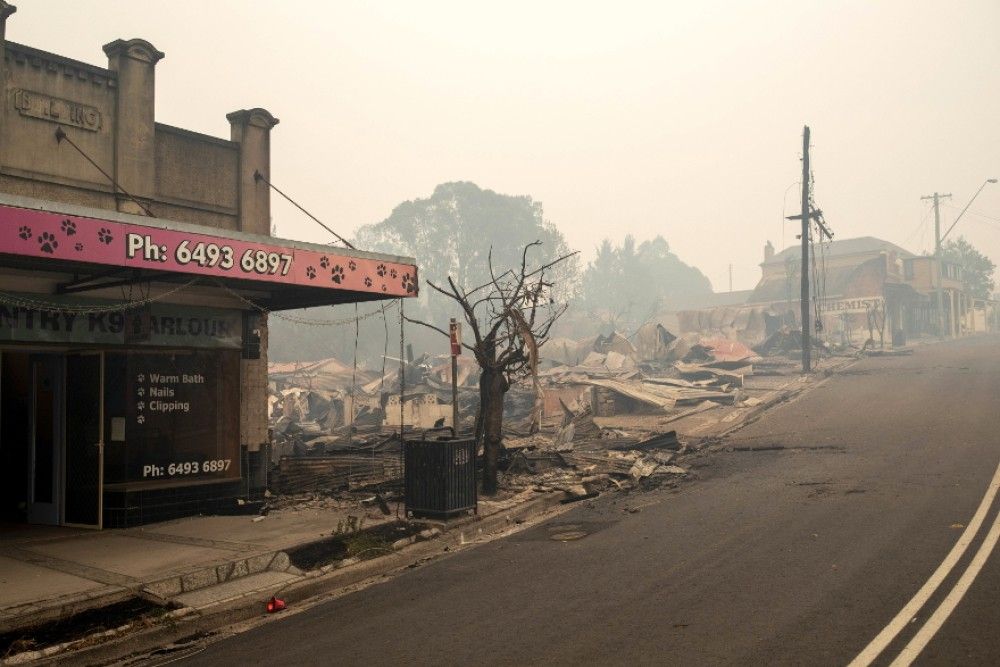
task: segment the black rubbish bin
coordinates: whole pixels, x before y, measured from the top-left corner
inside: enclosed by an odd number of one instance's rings
[[[405,441],[404,454],[404,488],[405,510],[409,517],[447,518],[477,508],[476,465],[476,442],[474,438],[457,438],[449,436]]]

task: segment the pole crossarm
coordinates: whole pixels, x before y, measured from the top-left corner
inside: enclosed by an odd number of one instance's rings
[[[822,210],[816,209],[812,209],[809,213],[808,217],[811,219],[818,219],[823,215]],[[786,216],[786,220],[803,220],[803,214],[797,214],[799,215]]]
[[[827,224],[823,216],[823,211],[820,209],[811,209],[809,213],[808,218],[815,221],[821,232],[827,239],[832,240],[834,235],[832,231],[828,228]],[[797,214],[799,215],[786,216],[785,220],[803,220],[803,214]]]

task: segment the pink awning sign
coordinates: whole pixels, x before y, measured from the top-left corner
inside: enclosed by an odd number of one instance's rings
[[[416,265],[344,254],[337,249],[318,250],[135,224],[0,205],[0,254],[34,257],[131,268],[338,290],[375,293],[396,297],[416,296],[418,287]]]

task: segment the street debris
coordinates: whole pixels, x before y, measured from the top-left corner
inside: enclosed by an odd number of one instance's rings
[[[540,360],[533,378],[511,386],[505,401],[501,486],[504,492],[563,492],[568,499],[582,499],[607,490],[621,490],[683,477],[689,473],[676,460],[690,450],[673,425],[723,418],[702,417],[710,411],[748,409],[765,404],[762,396],[748,393],[747,380],[755,376],[797,375],[798,332],[781,326],[765,337],[771,318],[768,312],[744,309],[704,323],[704,332],[676,335],[657,322],[646,323],[632,336],[617,332],[582,340],[551,337],[539,351]],[[451,359],[448,355],[411,357],[403,363],[382,375],[330,359],[304,364],[271,364],[269,400],[272,442],[270,488],[278,496],[268,501],[269,506],[310,492],[357,502],[350,494],[364,492],[385,513],[385,492],[398,491],[401,479],[400,430],[415,438],[428,429],[452,426]],[[457,389],[460,432],[472,432],[479,405],[479,369],[471,356],[458,357]],[[735,326],[754,333],[762,343],[750,348]],[[401,380],[405,381],[406,395],[400,396]],[[683,314],[691,324],[697,315]]]

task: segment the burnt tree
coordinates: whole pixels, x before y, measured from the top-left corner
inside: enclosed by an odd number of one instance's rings
[[[565,312],[566,305],[557,306],[549,296],[553,284],[546,278],[547,270],[578,253],[571,253],[533,269],[528,268],[529,252],[542,243],[536,240],[523,248],[520,267],[497,274],[492,264],[492,252],[489,257],[490,282],[469,290],[462,289],[450,275],[447,279],[447,286],[440,286],[428,281],[429,287],[458,303],[473,335],[473,344],[463,343],[464,347],[471,351],[480,369],[480,405],[476,420],[475,436],[483,449],[483,494],[496,494],[498,482],[498,461],[502,446],[502,421],[505,395],[515,381],[531,376],[538,396],[532,418],[532,426],[536,429],[541,417],[541,395],[537,377],[538,354],[556,320]],[[407,318],[410,322],[433,329],[444,335],[449,335],[445,330],[426,322]]]

